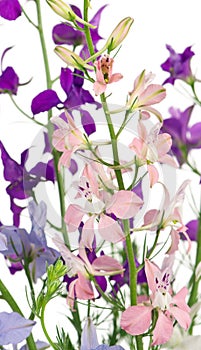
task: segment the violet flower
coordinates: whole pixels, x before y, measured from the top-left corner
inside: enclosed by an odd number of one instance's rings
[[[196,123],[192,126],[189,126],[191,115],[193,111],[194,106],[190,106],[182,112],[180,109],[176,109],[172,107],[169,110],[170,114],[171,114],[170,118],[165,119],[161,128],[162,132],[169,133],[172,137],[172,146],[171,150],[176,157],[180,165],[186,162],[189,153],[192,149],[196,149],[201,148],[201,140],[200,136],[201,132],[201,122]]]
[[[5,49],[1,57],[1,69],[2,73],[0,76],[0,94],[4,93],[8,93],[16,95],[17,93],[18,88],[19,84],[19,78],[18,76],[12,67],[8,66],[4,71],[2,68],[3,61],[5,54],[13,47],[9,47]],[[1,7],[2,1],[0,1],[0,15],[1,13]]]
[[[28,319],[26,319],[18,313],[16,312],[6,313],[8,312],[1,312],[0,315],[0,345],[5,345],[12,344],[14,345],[19,343],[25,339],[29,336],[32,330],[32,329],[36,322]]]
[[[60,109],[64,108],[74,110],[79,110],[81,115],[81,122],[85,131],[89,135],[96,130],[95,124],[93,119],[88,111],[84,110],[82,106],[88,103],[93,104],[98,108],[100,107],[100,103],[96,102],[88,90],[83,89],[84,80],[83,76],[84,76],[83,72],[76,69],[75,68],[74,73],[68,68],[61,68],[60,81],[61,87],[66,94],[66,97],[64,101],[61,101],[57,94],[54,90],[50,89],[43,91],[33,98],[31,106],[32,113],[35,115],[41,112],[47,111],[54,107],[56,107]]]
[[[170,77],[165,80],[163,84],[169,83],[173,85],[174,85],[175,80],[179,79],[184,81],[190,85],[194,83],[195,79],[195,78],[192,73],[190,63],[191,63],[191,59],[194,55],[194,53],[191,49],[191,46],[187,47],[184,51],[183,53],[176,53],[173,48],[169,45],[166,45],[166,47],[170,53],[170,57],[162,64],[161,63],[161,68],[169,73],[170,73]]]
[[[28,158],[29,154],[29,149],[26,150],[21,153],[21,162],[17,163],[14,159],[13,160],[7,152],[2,142],[0,141],[1,156],[4,168],[4,176],[5,180],[10,182],[6,189],[6,191],[10,197],[10,208],[13,213],[13,222],[15,226],[19,226],[20,217],[20,213],[24,208],[19,206],[15,203],[15,199],[23,199],[28,198],[31,194],[33,189],[41,180],[41,178],[45,178],[48,181],[54,182],[54,168],[51,159],[47,164],[40,162],[34,167],[29,171],[26,170],[26,162]]]
[[[10,272],[13,274],[18,271],[23,269],[23,264],[28,263],[29,270],[33,280],[35,283],[46,271],[46,264],[53,264],[60,255],[55,249],[48,247],[45,235],[44,229],[46,221],[46,206],[44,202],[42,202],[38,205],[33,201],[31,201],[28,206],[29,213],[32,224],[31,233],[30,231],[29,235],[25,229],[18,228],[15,226],[0,226],[0,232],[7,238],[7,249],[0,252],[9,260],[11,260]]]
[[[52,34],[53,40],[55,44],[60,45],[62,44],[71,45],[74,47],[81,45],[82,45],[82,49],[81,50],[80,55],[83,59],[87,59],[90,55],[89,52],[84,33],[79,30],[73,28],[69,23],[65,22],[54,26]],[[91,36],[93,43],[95,52],[97,52],[97,47],[96,49],[97,44],[102,38],[99,34],[98,32],[99,24],[102,12],[107,5],[101,7],[94,16],[89,22],[91,24],[97,27],[93,29],[91,27],[90,30]],[[72,10],[81,18],[83,17],[79,8],[73,5],[71,5]],[[81,26],[82,28],[82,24],[78,24]]]
[[[8,20],[15,20],[20,16],[22,11],[21,8],[20,4],[18,0],[1,0],[0,3],[0,16]]]

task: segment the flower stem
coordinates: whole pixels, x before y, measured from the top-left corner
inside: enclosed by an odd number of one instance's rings
[[[57,348],[55,344],[50,337],[48,333],[45,325],[44,317],[46,305],[45,303],[41,309],[41,319],[40,317],[41,324],[44,334],[46,337],[49,343],[53,349],[57,350]]]
[[[193,304],[196,303],[197,299],[198,290],[200,279],[196,281],[196,277],[195,273],[197,266],[201,260],[201,212],[199,215],[199,221],[197,237],[197,247],[196,256],[193,273],[192,277],[193,283],[192,282],[192,287],[188,303],[188,304],[191,308]],[[189,329],[189,333],[192,334],[194,324],[194,320],[193,320]]]
[[[0,291],[3,298],[6,301],[13,311],[18,313],[22,316],[24,317],[24,316],[21,310],[16,302],[4,284],[0,278]],[[37,350],[34,339],[32,334],[31,333],[27,339],[26,338],[27,345],[29,349],[30,350]]]
[[[93,42],[91,36],[90,30],[88,26],[85,25],[84,30],[85,34],[88,47],[90,55],[91,56],[95,53],[94,50]],[[89,0],[84,0],[84,21],[88,22],[88,8]]]

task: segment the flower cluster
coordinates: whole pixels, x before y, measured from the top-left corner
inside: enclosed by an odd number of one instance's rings
[[[31,85],[31,80],[23,84],[12,66],[2,68],[6,53],[12,48],[4,48],[1,59],[0,94],[7,94],[20,113],[40,129],[40,154],[34,154],[35,145],[31,145],[20,154],[20,162],[14,159],[4,142],[0,141],[0,149],[6,193],[9,197],[11,221],[8,225],[3,214],[0,223],[0,248],[1,258],[12,278],[23,275],[26,292],[24,296],[28,302],[28,310],[21,310],[15,297],[7,288],[3,275],[0,281],[0,297],[11,310],[0,311],[0,348],[6,350],[12,344],[13,349],[28,350],[46,349],[65,350],[150,350],[169,349],[174,347],[174,338],[181,347],[191,343],[191,348],[200,341],[200,336],[196,334],[196,327],[199,320],[201,302],[199,292],[199,284],[201,276],[201,213],[191,192],[194,215],[189,222],[183,214],[183,209],[191,182],[189,176],[180,182],[177,177],[178,170],[193,173],[200,183],[201,170],[192,157],[201,147],[201,122],[191,124],[191,117],[196,107],[201,105],[196,89],[199,80],[193,72],[191,61],[194,54],[190,45],[179,55],[171,46],[167,45],[170,56],[160,67],[171,75],[162,83],[154,83],[155,75],[143,69],[132,81],[133,87],[126,90],[124,106],[114,109],[109,102],[113,84],[118,85],[124,79],[123,74],[115,71],[119,49],[130,34],[134,21],[132,17],[123,18],[104,40],[98,27],[106,6],[101,7],[89,20],[90,1],[83,0],[83,11],[73,4],[68,4],[63,0],[46,0],[44,4],[46,12],[56,15],[57,22],[52,29],[52,38],[55,55],[60,63],[58,78],[51,79],[51,64],[48,57],[40,0],[34,0],[35,12],[33,18],[19,0],[0,0],[0,16],[9,21],[14,21],[22,16],[38,31],[43,57],[47,85],[29,100],[30,112],[26,112],[18,104],[18,97],[21,92],[21,85]],[[193,103],[183,111],[174,107],[170,107],[171,118],[165,118],[160,111],[160,104],[166,97],[169,86],[176,84],[178,79],[189,88]],[[63,325],[54,324],[54,333],[49,332],[46,323],[46,306],[52,305],[52,299],[66,300],[66,307],[63,311],[68,323]],[[179,278],[179,271],[185,263],[190,275],[189,280]],[[39,327],[45,337],[36,340]],[[25,216],[28,221],[28,229],[22,220]],[[53,313],[50,322],[54,323]]]

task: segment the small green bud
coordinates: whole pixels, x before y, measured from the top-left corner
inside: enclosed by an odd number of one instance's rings
[[[82,58],[73,52],[62,46],[56,46],[54,51],[66,64],[72,66],[77,69],[82,70],[86,69],[93,70],[93,68],[92,66],[87,64]]]
[[[130,17],[126,17],[118,24],[109,37],[105,45],[106,49],[107,47],[108,53],[109,53],[119,46],[125,38],[127,35],[130,29],[130,28],[134,21],[134,19]]]

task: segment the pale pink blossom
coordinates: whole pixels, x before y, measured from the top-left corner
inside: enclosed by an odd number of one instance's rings
[[[142,227],[149,228],[149,230],[157,230],[158,227],[162,230],[168,227],[170,228],[171,244],[167,254],[172,254],[178,249],[180,234],[181,232],[186,238],[188,243],[188,247],[187,252],[189,252],[191,248],[191,242],[189,237],[187,233],[187,227],[183,224],[182,217],[182,206],[185,196],[185,189],[189,184],[190,180],[185,180],[178,189],[172,199],[171,199],[168,191],[164,184],[161,183],[164,191],[164,199],[162,204],[160,210],[156,209],[152,209],[147,212],[144,217],[144,223]]]
[[[94,238],[98,233],[104,240],[114,243],[125,240],[125,235],[118,221],[112,218],[111,214],[113,214],[119,219],[128,219],[135,216],[143,205],[141,198],[131,191],[121,190],[112,194],[107,192],[97,184],[95,175],[90,173],[93,170],[88,167],[86,172],[83,173],[87,176],[82,176],[78,185],[79,195],[80,196],[85,199],[85,203],[84,207],[78,204],[70,204],[67,209],[64,219],[67,224],[69,232],[73,232],[77,230],[82,220],[84,221],[81,238],[83,243],[87,248],[92,249]]]
[[[165,88],[161,85],[157,84],[150,84],[154,77],[155,76],[151,73],[146,74],[146,72],[144,69],[141,74],[135,79],[134,84],[133,90],[129,94],[130,96],[126,105],[126,109],[133,111],[139,111],[142,119],[146,119],[150,117],[150,113],[156,115],[159,120],[162,121],[162,117],[159,111],[151,106],[160,102],[166,97],[166,92]]]
[[[100,95],[100,94],[104,93],[107,87],[107,84],[112,84],[110,83],[116,82],[123,78],[123,76],[119,73],[112,74],[113,64],[114,60],[107,55],[104,55],[104,56],[94,63],[94,64],[96,68],[96,80],[94,84],[94,91],[96,95]]]
[[[135,137],[131,143],[130,142],[129,148],[134,151],[137,157],[137,161],[139,166],[147,164],[147,169],[149,174],[150,182],[151,187],[157,182],[159,177],[157,168],[153,164],[157,162],[168,164],[174,167],[177,167],[177,165],[173,158],[168,154],[171,148],[172,144],[172,140],[171,136],[167,133],[160,133],[160,131],[162,124],[158,123],[152,127],[148,133],[143,122],[139,119],[138,126],[138,133],[139,137]]]
[[[70,167],[70,162],[72,154],[78,150],[79,149],[84,149],[86,148],[86,144],[82,133],[76,126],[72,117],[66,111],[66,115],[67,121],[66,123],[61,117],[55,117],[51,118],[51,122],[57,126],[57,128],[53,133],[52,139],[52,143],[55,148],[62,153],[61,157],[60,157],[58,166],[60,171],[61,164],[62,165],[66,167]]]
[[[63,258],[68,269],[67,275],[70,277],[76,276],[77,278],[72,281],[69,286],[69,290],[67,298],[67,303],[73,310],[75,297],[79,299],[85,300],[94,299],[95,296],[92,284],[90,280],[90,276],[109,276],[117,274],[122,274],[124,270],[121,264],[115,259],[107,255],[103,255],[94,259],[91,264],[88,258],[86,251],[82,243],[79,246],[79,252],[78,256],[74,255],[65,245],[63,241],[58,235],[52,238],[54,243],[57,247],[60,253]]]
[[[185,299],[187,295],[188,291],[186,287],[183,287],[176,295],[172,296],[171,283],[171,267],[166,266],[160,270],[158,266],[147,259],[145,261],[145,271],[147,278],[149,288],[152,293],[149,302],[142,303],[137,305],[128,307],[123,313],[120,322],[121,328],[131,335],[139,335],[148,331],[151,324],[153,310],[157,310],[158,316],[155,327],[153,331],[153,339],[152,346],[164,344],[170,339],[173,331],[173,322],[175,318],[181,327],[187,330],[191,322],[190,316],[189,315],[190,309],[186,303]]]

